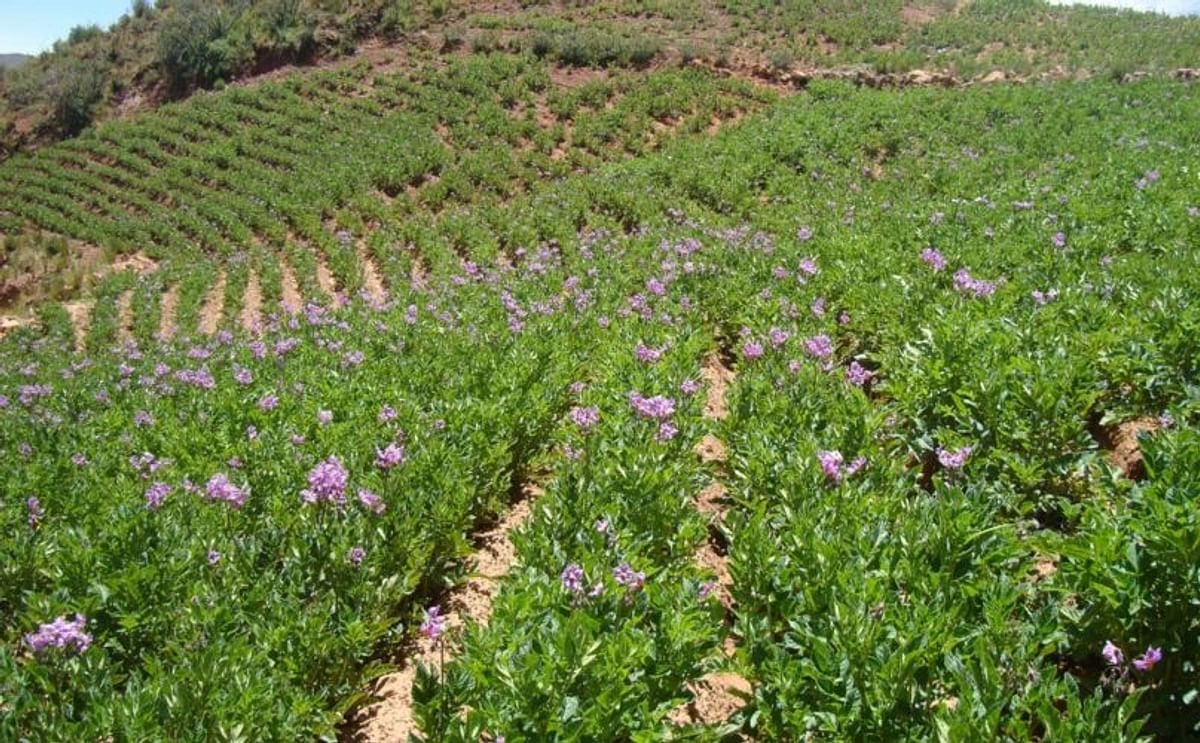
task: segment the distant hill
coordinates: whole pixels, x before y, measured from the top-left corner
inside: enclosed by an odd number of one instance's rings
[[[18,67],[33,58],[32,56],[18,53],[0,54],[0,68],[11,67]]]

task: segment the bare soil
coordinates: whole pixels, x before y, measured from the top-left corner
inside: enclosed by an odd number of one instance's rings
[[[90,327],[91,313],[91,303],[81,300],[72,302],[64,303],[64,308],[70,317],[71,323],[74,330],[74,345],[76,353],[84,351],[87,334]]]
[[[240,320],[242,328],[248,332],[255,332],[261,325],[262,318],[261,311],[263,296],[257,273],[251,268],[245,290]]]
[[[132,302],[133,290],[127,290],[121,294],[118,300],[118,322],[117,335],[119,343],[123,345],[131,343],[133,339],[132,332],[133,317]]]
[[[727,670],[710,673],[686,685],[692,696],[691,701],[671,711],[667,718],[675,725],[723,723],[747,704],[753,693],[752,684],[739,674]],[[693,559],[698,568],[715,576],[715,596],[725,609],[727,620],[731,617],[735,607],[731,592],[733,582],[721,529],[728,510],[725,485],[716,480],[696,495],[696,509],[708,518],[710,538],[699,548]],[[724,419],[728,414],[726,395],[735,373],[725,365],[719,353],[713,353],[704,360],[701,373],[708,383],[703,416],[711,420]],[[694,449],[703,462],[718,464],[724,463],[728,456],[725,444],[714,435],[708,433]],[[729,635],[723,649],[726,657],[732,657],[736,649],[736,641]]]
[[[486,624],[490,618],[492,605],[501,580],[512,568],[516,560],[516,551],[509,535],[526,524],[532,513],[532,502],[543,493],[537,485],[527,484],[522,491],[522,497],[498,524],[475,536],[478,551],[470,558],[471,576],[467,581],[451,590],[444,596],[440,605],[446,618],[445,647],[424,637],[415,638],[402,652],[398,670],[375,681],[372,691],[379,701],[357,711],[348,721],[353,730],[349,739],[365,743],[407,741],[410,735],[418,732],[413,709],[413,685],[420,665],[440,670],[443,657],[448,661],[458,652],[453,636],[468,622]]]
[[[180,289],[178,284],[172,284],[163,294],[160,304],[160,316],[158,336],[162,340],[167,340],[174,336],[175,328],[175,320],[177,311]]]
[[[281,304],[285,312],[292,314],[299,312],[303,304],[303,300],[295,274],[291,266],[283,256],[277,256],[277,260],[281,273]]]
[[[365,244],[360,240],[357,245],[357,257],[363,273],[364,281],[363,288],[370,302],[377,306],[382,305],[388,298],[378,269]]]
[[[224,298],[227,280],[227,275],[225,270],[221,267],[216,281],[210,291],[200,312],[199,329],[204,335],[212,335],[216,333],[224,313]]]

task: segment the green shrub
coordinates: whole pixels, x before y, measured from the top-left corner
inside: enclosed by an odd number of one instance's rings
[[[94,105],[101,99],[106,77],[102,69],[90,62],[69,57],[64,63],[53,68],[47,80],[46,91],[53,110],[54,123],[67,135],[76,134],[92,122]]]
[[[103,32],[98,25],[93,24],[86,26],[81,25],[72,27],[69,32],[67,38],[67,45],[74,46],[98,36]]]
[[[417,15],[411,0],[395,0],[384,9],[379,22],[378,30],[381,35],[389,37],[395,37],[403,33],[414,30],[417,25]]]
[[[306,57],[314,51],[316,43],[316,21],[302,0],[270,0],[255,8],[254,13],[257,17],[257,24],[260,34],[260,45],[270,51],[297,59]]]
[[[249,41],[236,27],[236,17],[228,8],[195,0],[187,0],[174,7],[158,36],[158,61],[171,88],[177,93],[193,85],[208,86],[218,79],[230,77],[247,67],[253,59],[254,51]]]

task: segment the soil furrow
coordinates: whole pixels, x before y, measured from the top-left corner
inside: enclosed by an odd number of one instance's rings
[[[219,271],[217,279],[210,291],[201,311],[199,330],[206,335],[212,335],[216,333],[224,312],[224,301],[227,278],[226,271],[222,267]]]
[[[175,334],[175,320],[179,297],[180,289],[178,284],[172,284],[164,293],[161,300],[158,336],[160,340],[169,340]]]
[[[694,699],[670,712],[669,719],[676,725],[702,724],[713,725],[722,723],[745,706],[753,691],[751,683],[739,674],[726,670],[713,672],[687,684]],[[709,538],[694,555],[697,566],[715,576],[714,594],[725,609],[727,621],[731,623],[735,607],[731,591],[733,580],[730,572],[723,526],[729,508],[724,483],[716,480],[697,494],[695,508],[709,520]],[[717,353],[706,358],[701,373],[708,385],[703,416],[711,421],[723,419],[728,416],[727,393],[734,375]],[[712,434],[707,434],[694,448],[700,459],[720,470],[728,458],[725,443]],[[722,648],[726,656],[731,658],[736,648],[736,640],[730,635]]]
[[[417,732],[413,706],[413,686],[419,665],[438,669],[458,653],[452,638],[469,621],[486,625],[501,580],[509,573],[516,559],[516,551],[509,535],[526,524],[532,513],[532,504],[543,492],[537,485],[527,484],[521,490],[522,496],[496,525],[476,535],[477,552],[470,557],[471,577],[445,594],[438,603],[446,620],[446,632],[438,641],[418,636],[403,650],[398,670],[377,680],[372,691],[379,701],[356,712],[348,721],[353,731],[347,739],[366,743],[408,740],[410,733]]]

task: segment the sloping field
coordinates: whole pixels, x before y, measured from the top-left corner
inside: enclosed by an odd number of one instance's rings
[[[1111,740],[1148,734],[1175,741],[1196,731],[1197,622],[1200,278],[1200,88],[1169,80],[874,90],[820,80],[790,98],[693,70],[566,78],[533,59],[492,55],[409,76],[352,69],[213,94],[0,165],[1,230],[14,236],[34,228],[156,259],[155,271],[118,270],[96,284],[81,339],[64,305],[40,304],[38,323],[13,330],[0,344],[0,609],[0,739],[402,739],[481,741],[718,739]]]

